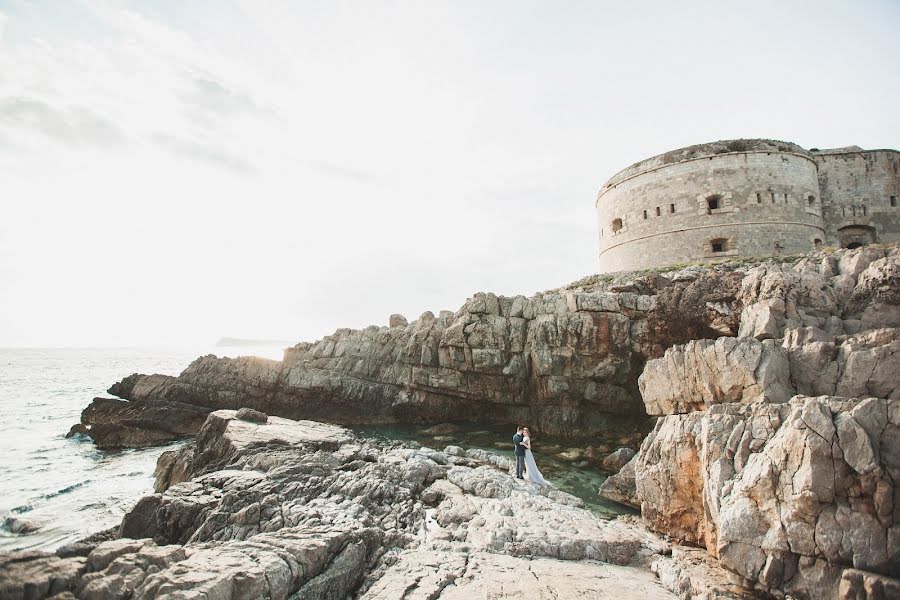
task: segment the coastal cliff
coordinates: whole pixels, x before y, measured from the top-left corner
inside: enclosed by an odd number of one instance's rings
[[[301,343],[286,350],[282,361],[246,357],[234,358],[199,357],[179,377],[134,374],[113,385],[109,392],[128,402],[100,398],[85,410],[79,431],[90,433],[100,447],[142,446],[185,435],[184,427],[197,429],[203,421],[190,412],[248,407],[291,419],[313,419],[342,424],[435,423],[455,421],[507,423],[526,422],[545,433],[562,436],[587,435],[605,428],[607,415],[644,415],[637,380],[647,359],[661,356],[667,348],[693,339],[738,333],[741,273],[737,264],[713,268],[692,267],[673,272],[590,278],[567,287],[533,296],[504,297],[478,292],[456,312],[425,313],[412,323],[397,315],[388,326],[340,330],[315,343]],[[162,404],[181,411],[185,418],[159,419],[157,411]]]
[[[522,556],[577,561],[566,566],[534,566],[540,573],[568,573],[582,584],[567,597],[590,597],[590,580],[603,577],[593,559],[653,570],[664,589],[684,599],[739,598],[763,595],[839,599],[890,598],[900,590],[900,343],[900,250],[890,246],[821,252],[779,260],[742,262],[596,277],[526,299],[477,294],[455,313],[427,314],[410,323],[395,315],[389,326],[345,331],[288,349],[283,360],[199,358],[178,377],[132,375],[109,389],[124,400],[97,400],[83,413],[81,426],[102,446],[149,444],[191,433],[207,412],[245,407],[280,417],[350,424],[524,421],[539,431],[564,435],[602,430],[605,414],[644,414],[659,417],[637,454],[601,487],[600,494],[641,509],[641,517],[589,525],[576,499],[520,489],[497,460],[451,447],[442,452],[408,449],[372,450],[335,427],[339,441],[320,446],[291,441],[289,421],[268,417],[278,435],[244,434],[233,413],[213,413],[204,420],[194,445],[160,457],[156,492],[143,500],[122,523],[124,537],[155,539],[154,544],[219,552],[240,541],[257,549],[286,544],[284,530],[319,522],[287,519],[286,495],[329,512],[329,505],[383,490],[392,507],[376,509],[380,530],[341,538],[316,574],[331,572],[331,562],[352,545],[355,558],[341,558],[359,597],[388,598],[435,584],[430,597],[451,598],[465,582],[470,592],[494,589],[465,565],[478,565],[501,581]],[[504,503],[507,489],[526,494],[537,514],[527,517]],[[424,507],[398,514],[397,485]],[[367,491],[328,479],[331,472],[352,471]],[[276,483],[281,467],[307,484]],[[430,518],[448,530],[428,542]],[[289,588],[301,595],[307,580],[291,575]],[[577,526],[545,521],[558,513]],[[185,418],[164,420],[166,405]],[[257,485],[268,490],[264,495],[247,492]],[[300,423],[309,431],[329,426]]]
[[[749,587],[777,595],[789,594],[798,598],[887,598],[900,596],[900,478],[900,258],[896,249],[865,249],[809,257],[790,265],[764,264],[749,270],[741,283],[742,311],[738,335],[672,346],[663,356],[648,362],[638,382],[648,414],[661,416],[635,458],[601,487],[601,495],[639,508],[645,525],[676,540],[703,548]]]

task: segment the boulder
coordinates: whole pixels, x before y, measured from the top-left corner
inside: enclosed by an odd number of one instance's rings
[[[260,411],[245,407],[238,410],[235,416],[235,418],[246,421],[257,423],[266,423],[268,418],[266,414]]]
[[[598,491],[598,495],[609,500],[635,508],[640,508],[640,502],[637,498],[635,478],[635,467],[637,460],[637,454],[615,474],[607,478],[602,484]]]
[[[408,323],[407,319],[403,315],[399,314],[392,314],[389,318],[389,328],[402,327],[407,327]]]
[[[616,450],[604,458],[602,464],[606,470],[616,473],[626,465],[636,455],[635,451],[627,447],[623,447]]]
[[[670,348],[662,358],[649,361],[638,381],[648,414],[655,415],[679,414],[704,409],[718,403],[741,402],[749,403],[761,401],[780,403],[787,401],[792,394],[788,356],[773,340],[760,341],[750,338],[725,338],[714,340],[698,340]]]

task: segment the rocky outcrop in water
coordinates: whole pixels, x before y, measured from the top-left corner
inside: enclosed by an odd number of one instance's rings
[[[605,483],[600,493],[641,507],[642,521],[658,532],[700,547],[750,587],[798,598],[887,598],[900,584],[895,578],[900,572],[900,419],[900,260],[896,249],[865,248],[860,250],[810,256],[790,265],[765,264],[749,270],[740,285],[741,317],[738,336],[678,344],[648,363],[639,381],[649,413],[663,415],[632,463]],[[663,580],[689,581],[668,566],[658,573]]]
[[[100,445],[113,446],[133,436],[133,428],[146,424],[149,438],[166,439],[170,422],[148,422],[159,402],[205,411],[246,407],[289,418],[321,420],[345,424],[424,423],[455,421],[526,422],[542,432],[557,435],[586,435],[604,428],[607,414],[643,414],[637,381],[646,359],[660,356],[669,346],[700,337],[737,334],[741,274],[734,265],[710,269],[688,269],[673,273],[596,279],[530,297],[507,297],[478,293],[454,314],[444,310],[438,317],[428,311],[412,322],[393,314],[389,327],[371,327],[361,330],[342,329],[316,343],[301,343],[286,351],[283,361],[208,356],[197,359],[178,377],[133,375],[112,386],[109,392],[130,402],[121,405],[98,399],[82,416],[83,425]],[[121,432],[115,432],[115,407],[121,411]],[[192,420],[182,428],[196,430],[200,424]]]
[[[374,445],[337,426],[269,417],[266,424],[238,419],[234,411],[216,411],[209,416],[191,448],[190,478],[179,483],[164,480],[161,492],[144,498],[123,520],[122,532],[132,536],[95,544],[78,557],[19,555],[0,576],[4,598],[41,598],[63,591],[82,599],[253,598],[365,599],[506,597],[521,593],[584,599],[614,592],[620,598],[674,599],[676,594],[664,588],[649,567],[680,572],[691,566],[672,555],[670,545],[628,517],[607,522],[581,507],[581,500],[550,488],[539,488],[510,476],[508,456],[486,461],[484,452],[451,447],[443,451]],[[722,589],[727,573],[710,565],[707,589],[722,591],[721,598],[738,598],[739,588]]]

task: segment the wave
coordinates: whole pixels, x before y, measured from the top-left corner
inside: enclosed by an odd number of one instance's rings
[[[43,499],[50,499],[69,493],[92,482],[89,478],[87,480],[73,484],[51,493],[45,494],[40,497]]]

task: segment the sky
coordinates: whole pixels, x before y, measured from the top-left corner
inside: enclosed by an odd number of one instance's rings
[[[312,341],[339,328],[386,324],[392,312],[414,319],[427,310],[457,309],[472,293],[533,294],[596,272],[598,263],[593,199],[605,179],[633,162],[671,149],[719,139],[761,137],[793,141],[805,147],[900,148],[900,3],[893,1],[702,2],[472,1],[204,1],[0,0],[0,346],[169,346],[211,343],[222,336]]]

